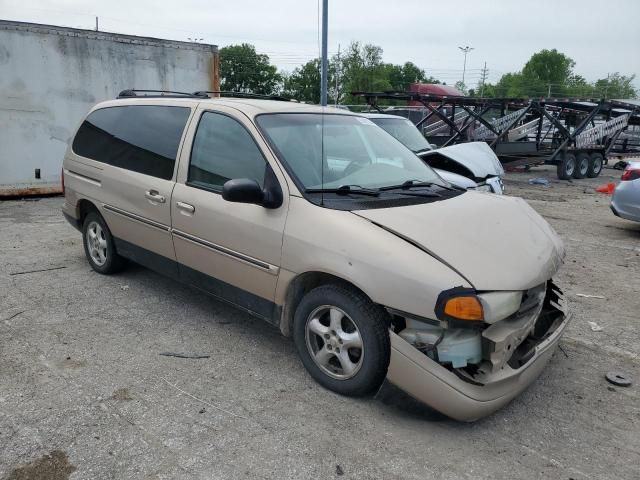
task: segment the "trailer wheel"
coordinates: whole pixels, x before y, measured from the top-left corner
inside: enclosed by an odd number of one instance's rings
[[[566,154],[561,161],[557,165],[557,174],[558,178],[563,180],[567,180],[571,179],[573,175],[576,168],[576,157],[572,154]]]
[[[586,177],[589,169],[590,157],[588,153],[582,152],[577,154],[576,159],[575,168],[573,173],[573,177],[577,179],[581,179]]]
[[[602,170],[603,166],[603,156],[600,152],[596,152],[591,154],[589,162],[589,166],[587,174],[587,177],[592,178],[599,176]]]

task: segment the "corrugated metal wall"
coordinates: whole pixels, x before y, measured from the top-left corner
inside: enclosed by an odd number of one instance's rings
[[[48,193],[59,189],[61,164],[68,143],[83,116],[95,103],[116,97],[121,90],[129,88],[175,90],[188,92],[212,89],[213,71],[213,58],[217,53],[217,46],[132,36],[0,20],[0,196],[35,193]],[[38,168],[40,179],[35,178]]]

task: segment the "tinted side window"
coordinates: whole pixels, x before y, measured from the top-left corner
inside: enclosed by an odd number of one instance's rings
[[[107,164],[164,179],[172,178],[178,149],[184,128],[190,112],[190,108],[182,107],[129,105],[101,109],[92,112],[82,124],[74,140],[72,148],[76,154]]]
[[[263,186],[266,164],[265,160],[249,132],[237,121],[225,115],[209,112],[205,112],[202,116],[197,129],[192,149],[188,177],[188,183],[197,186],[201,186],[220,191],[224,183],[230,179],[245,178],[256,180],[259,184]]]

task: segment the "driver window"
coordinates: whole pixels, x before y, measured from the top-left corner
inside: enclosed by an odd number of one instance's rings
[[[260,186],[264,184],[266,162],[251,135],[240,123],[227,115],[210,112],[205,112],[201,117],[193,143],[189,168],[187,185],[202,187],[216,191],[221,191],[224,183],[230,179],[247,178],[257,181]]]

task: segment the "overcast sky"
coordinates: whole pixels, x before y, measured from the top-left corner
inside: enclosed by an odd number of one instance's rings
[[[461,80],[464,55],[457,48],[468,45],[475,48],[468,56],[466,82],[470,87],[476,84],[485,60],[489,71],[489,80],[494,83],[503,73],[520,70],[531,54],[544,48],[556,48],[576,61],[575,71],[591,81],[617,71],[627,75],[640,73],[640,0],[437,0],[329,0],[329,52],[334,54],[353,40],[380,45],[384,50],[384,61],[396,63],[412,61],[432,75],[448,83]],[[318,55],[318,0],[141,0],[90,1],[86,0],[0,0],[0,18],[93,29],[96,15],[100,16],[100,30],[180,40],[195,38],[220,46],[243,42],[253,43],[261,53],[267,53],[278,67],[287,71]],[[640,86],[638,77],[634,85]]]

